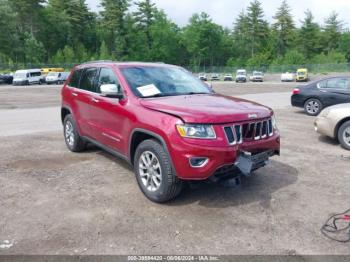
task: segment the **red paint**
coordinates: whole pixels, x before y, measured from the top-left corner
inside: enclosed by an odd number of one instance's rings
[[[169,66],[160,64],[122,63],[100,62],[102,63],[86,64],[78,66],[73,69],[91,67],[107,67],[112,68],[119,79],[125,97],[121,100],[103,97],[98,94],[73,88],[68,86],[69,78],[62,90],[62,106],[70,109],[76,121],[80,135],[89,137],[112,149],[119,152],[130,159],[130,149],[131,135],[135,129],[143,129],[156,134],[164,140],[170,154],[177,176],[183,179],[201,180],[210,177],[218,168],[235,162],[238,150],[257,152],[272,149],[276,151],[280,150],[279,132],[276,130],[273,136],[257,141],[245,142],[241,145],[229,146],[223,130],[223,124],[254,121],[271,117],[274,113],[270,108],[245,100],[216,94],[149,98],[139,98],[133,94],[119,68],[134,66]],[[175,126],[180,123],[192,123],[213,124],[217,138],[213,140],[182,138],[178,133]],[[188,161],[190,156],[200,156],[209,158],[209,164],[202,168],[191,168]],[[257,119],[251,120],[247,117],[250,113],[256,115]],[[94,103],[91,98],[99,99],[99,103]],[[77,97],[71,93],[78,93]]]
[[[293,95],[299,94],[300,93],[300,89],[299,88],[295,88],[293,91]]]

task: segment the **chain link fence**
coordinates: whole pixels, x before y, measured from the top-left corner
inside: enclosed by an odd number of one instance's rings
[[[246,69],[248,73],[255,71],[261,71],[265,73],[277,74],[287,72],[296,72],[298,68],[306,68],[312,73],[326,74],[332,72],[350,72],[350,63],[340,63],[334,64],[314,64],[292,65],[272,65],[250,66],[242,67],[234,66],[230,67],[226,66],[185,66],[187,69],[196,74],[201,73],[234,74],[239,69]],[[22,69],[45,68],[65,68],[65,70],[70,71],[71,68],[80,63],[49,64],[38,64],[26,63],[10,64],[0,63],[0,72],[6,73],[11,72]]]

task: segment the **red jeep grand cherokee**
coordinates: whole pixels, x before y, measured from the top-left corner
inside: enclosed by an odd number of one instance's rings
[[[99,61],[82,64],[75,67],[62,90],[62,103],[61,116],[64,127],[64,135],[67,146],[73,152],[83,151],[88,141],[123,159],[133,165],[138,184],[143,193],[151,200],[157,202],[165,202],[177,196],[180,192],[184,180],[204,180],[209,178],[217,180],[223,177],[238,177],[242,174],[248,176],[255,170],[265,165],[269,157],[279,153],[280,147],[279,134],[272,109],[249,101],[216,94],[205,84],[181,67],[155,63],[123,63]]]

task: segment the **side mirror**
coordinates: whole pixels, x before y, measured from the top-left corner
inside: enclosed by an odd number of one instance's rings
[[[111,98],[115,98],[122,99],[123,98],[123,94],[119,91],[119,89],[118,85],[114,84],[104,84],[100,86],[100,89],[101,95],[107,97]]]

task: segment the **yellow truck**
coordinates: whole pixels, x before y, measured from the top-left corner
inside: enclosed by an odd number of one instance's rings
[[[42,74],[45,75],[46,75],[51,72],[63,72],[66,70],[63,68],[42,68],[41,71]]]
[[[299,82],[307,82],[309,79],[308,73],[308,69],[304,68],[301,68],[297,70],[296,77],[296,81]]]

